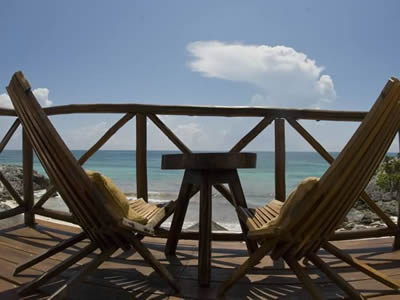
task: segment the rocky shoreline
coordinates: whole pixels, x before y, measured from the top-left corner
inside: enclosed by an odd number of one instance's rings
[[[14,165],[0,165],[0,171],[12,186],[18,194],[22,197],[23,193],[23,170],[22,166]],[[42,175],[36,171],[33,171],[33,187],[34,191],[46,189],[49,186],[50,182],[48,178]],[[7,204],[12,198],[8,191],[4,186],[2,182],[0,182],[0,211],[8,210],[11,206]]]
[[[377,215],[370,210],[365,202],[359,199],[356,203],[355,207],[351,209],[340,229],[341,230],[349,230],[369,228],[373,227],[376,228],[386,226]],[[385,214],[389,215],[393,222],[397,223],[398,209],[398,204],[396,198],[396,192],[384,192],[381,188],[377,186],[375,177],[374,176],[366,188],[366,192],[369,196],[382,210]]]
[[[359,200],[349,213],[341,227],[338,229],[339,231],[361,229],[374,227],[375,228],[385,226],[385,225],[376,214],[372,212],[362,200]],[[374,177],[366,188],[367,193],[371,198],[386,214],[390,216],[393,221],[397,223],[398,206],[395,192],[385,192],[376,185],[376,180]],[[11,165],[0,165],[0,171],[12,185],[17,192],[21,195],[23,194],[23,171],[21,166]],[[36,191],[46,189],[50,183],[48,178],[34,171],[33,178],[34,190]],[[9,205],[11,197],[6,189],[0,181],[0,211],[6,210],[12,207]],[[220,226],[214,228],[214,230],[222,230],[226,229],[219,225]]]

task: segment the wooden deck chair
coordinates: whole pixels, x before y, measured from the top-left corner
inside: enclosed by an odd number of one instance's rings
[[[26,294],[34,290],[75,263],[93,252],[97,249],[101,250],[100,254],[87,264],[61,288],[52,295],[51,299],[63,295],[67,287],[83,279],[114,253],[118,249],[128,250],[133,248],[165,279],[174,290],[179,290],[172,276],[164,266],[160,264],[145,246],[140,241],[141,234],[154,234],[154,229],[171,214],[174,207],[173,202],[164,207],[158,207],[139,200],[131,203],[139,214],[147,220],[147,224],[141,224],[126,218],[122,218],[112,209],[99,188],[92,183],[87,174],[78,163],[61,138],[31,91],[31,87],[22,72],[17,72],[13,76],[7,89],[17,114],[30,141],[36,154],[48,175],[83,231],[69,240],[63,241],[43,254],[17,267],[16,272],[17,273],[89,237],[90,244],[80,251],[52,268],[37,279],[22,287],[20,294]]]
[[[353,299],[363,299],[364,297],[334,271],[316,253],[321,247],[341,260],[385,285],[398,291],[400,284],[378,271],[343,252],[328,241],[333,232],[343,221],[348,211],[352,208],[380,164],[400,127],[400,81],[393,78],[388,81],[376,102],[348,143],[333,163],[319,180],[309,179],[302,183],[288,198],[283,205],[276,199],[265,206],[252,209],[238,208],[239,215],[249,228],[248,237],[257,240],[261,246],[239,267],[235,270],[231,278],[222,284],[219,290],[220,296],[242,277],[266,255],[270,254],[273,259],[283,258],[308,290],[314,299],[323,299],[320,289],[315,285],[299,262],[303,258],[310,261],[323,272]]]

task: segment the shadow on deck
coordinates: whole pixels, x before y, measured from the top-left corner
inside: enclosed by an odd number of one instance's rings
[[[98,269],[86,282],[76,285],[68,291],[68,299],[215,299],[218,286],[223,280],[227,279],[235,268],[246,259],[246,249],[244,244],[239,242],[214,242],[212,252],[212,280],[209,288],[199,288],[197,281],[197,241],[183,241],[179,244],[176,257],[166,257],[163,252],[165,240],[154,238],[145,238],[145,243],[155,256],[172,272],[181,288],[180,294],[175,294],[135,252],[126,253],[118,252]],[[37,294],[23,298],[19,298],[17,292],[20,286],[32,280],[59,262],[77,251],[86,245],[85,241],[23,272],[17,276],[12,275],[16,266],[34,255],[41,253],[56,243],[76,233],[80,229],[48,222],[40,221],[34,229],[19,225],[0,230],[0,299],[41,299],[45,298],[78,269],[79,265],[74,266],[40,290]],[[226,294],[225,299],[308,299],[308,294],[287,266],[281,261],[274,262],[265,257],[259,265],[255,268]],[[392,238],[336,242],[335,244],[395,279],[400,279],[400,251],[391,252]],[[384,286],[341,262],[330,255],[322,252],[321,257],[342,276],[371,299],[399,299],[400,297]],[[310,265],[309,270],[310,275],[321,287],[325,297],[329,299],[343,298],[343,292],[324,275]],[[89,261],[90,257],[78,262],[82,264]]]

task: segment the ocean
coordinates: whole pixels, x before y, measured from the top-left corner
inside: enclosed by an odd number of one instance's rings
[[[96,170],[111,178],[130,197],[135,198],[136,184],[135,151],[126,151],[105,150],[96,152],[84,165],[84,169]],[[240,169],[239,174],[248,206],[255,206],[262,205],[274,198],[274,152],[257,152],[257,167],[253,169]],[[178,153],[173,151],[148,151],[147,158],[149,201],[158,202],[176,199],[178,194],[183,174],[183,170],[161,170],[161,156],[165,154]],[[316,153],[312,152],[286,152],[286,186],[287,194],[296,187],[301,180],[310,176],[320,177],[329,166],[327,162]],[[236,231],[240,228],[233,208],[217,191],[213,190],[213,220],[231,231]],[[191,199],[185,221],[185,228],[198,222],[199,206],[198,196]],[[4,150],[0,155],[0,164],[22,164],[22,154],[20,150]],[[48,201],[44,206],[53,209],[67,210],[60,197]],[[40,163],[35,156],[34,163],[34,169],[40,173],[45,174]],[[78,158],[86,151],[76,150],[72,153]],[[331,153],[334,157],[338,153]],[[41,192],[35,194],[39,197]]]

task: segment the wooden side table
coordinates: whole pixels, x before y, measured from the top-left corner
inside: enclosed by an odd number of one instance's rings
[[[211,203],[212,197],[211,191],[213,185],[227,183],[231,192],[234,206],[248,207],[247,206],[237,171],[238,168],[255,168],[256,164],[256,153],[199,153],[197,154],[175,154],[162,156],[162,169],[185,169],[185,171],[176,206],[165,250],[166,255],[174,255],[182,228],[188,205],[191,193],[195,185],[200,186],[199,242],[198,277],[199,285],[208,286],[209,284],[211,265],[211,225],[212,207]],[[239,220],[242,230],[249,252],[252,253],[257,249],[257,245],[255,241],[247,240],[247,230],[245,225]]]

